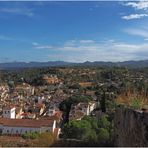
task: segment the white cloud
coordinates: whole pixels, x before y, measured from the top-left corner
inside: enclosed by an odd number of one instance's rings
[[[0,35],[0,40],[16,40],[14,38],[7,36]]]
[[[32,45],[37,46],[40,44],[36,42],[33,42]]]
[[[67,41],[63,44],[66,46],[75,46],[77,42],[76,40],[70,40],[68,41]]]
[[[145,17],[147,17],[148,15],[148,14],[131,14],[127,16],[122,16],[122,19],[129,20],[135,19],[139,19]]]
[[[148,30],[144,29],[124,29],[124,33],[125,32],[131,35],[136,35],[141,37],[148,38]]]
[[[43,45],[36,42],[34,42],[31,44],[35,47],[33,48],[40,49],[47,49],[56,48],[57,50],[64,51],[74,51],[89,50],[94,50],[96,49],[92,46],[95,44],[95,41],[91,40],[68,40],[70,41],[66,41],[63,45],[59,47],[59,46]],[[90,46],[91,44],[91,48],[89,48]]]
[[[18,38],[12,37],[15,35],[6,35],[8,36],[4,35],[0,35],[0,40],[10,41],[17,42],[23,42],[29,44],[34,44],[36,42],[32,43],[28,40],[20,38]]]
[[[81,44],[89,44],[87,45],[92,44],[96,42],[93,40],[70,40],[68,41],[67,41],[63,44],[66,46],[75,46]]]
[[[121,3],[125,6],[129,6],[127,7],[135,8],[136,11],[141,10],[143,10],[144,13],[136,14],[138,13],[128,15],[126,16],[122,16],[122,19],[128,20],[137,19],[143,18],[148,16],[148,11],[147,13],[148,7],[148,1],[142,0],[138,1],[130,2]]]
[[[50,45],[43,45],[36,42],[32,42],[33,47],[37,49],[51,49],[53,47]]]
[[[40,45],[35,47],[37,49],[51,49],[53,47],[49,45]]]
[[[94,43],[89,45],[89,46],[82,43],[71,46],[65,46],[65,44],[62,45],[64,46],[57,47],[53,47],[52,50],[57,51],[56,54],[52,53],[53,54],[48,56],[51,57],[49,58],[54,57],[55,60],[59,60],[59,59],[67,61],[77,62],[92,61],[118,61],[133,60],[137,60],[146,59],[148,56],[148,44],[128,44],[123,42],[119,42],[113,41],[115,42],[109,42],[107,41],[102,43],[96,42]],[[58,51],[58,55],[57,53]]]
[[[123,5],[128,6],[130,6],[138,10],[142,10],[140,9],[147,10],[148,8],[148,1],[145,1],[141,0],[143,1],[133,2],[128,2]]]
[[[96,41],[92,40],[80,40],[80,43],[94,43]]]
[[[148,43],[135,44],[131,44],[117,41],[113,39],[109,39],[102,42],[98,42],[96,41],[88,43],[89,39],[88,41],[87,39],[85,44],[85,40],[73,40],[67,41],[61,45],[54,46],[52,45],[42,45],[35,42],[35,44],[33,44],[34,48],[41,49],[49,49],[50,53],[48,56],[50,60],[61,60],[73,62],[95,61],[117,61],[134,60],[138,60],[147,59],[148,55]]]
[[[18,15],[24,15],[30,17],[34,16],[34,14],[31,9],[25,8],[2,8],[1,7],[0,12],[5,13],[13,14]]]

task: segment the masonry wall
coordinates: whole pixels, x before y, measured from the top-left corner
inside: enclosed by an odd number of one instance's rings
[[[130,146],[128,147],[135,146],[148,146],[148,112],[138,111],[128,108],[127,108],[123,106],[119,106],[116,110],[115,115],[115,146]]]
[[[0,130],[2,131],[2,134],[13,134],[11,135],[16,134],[20,134],[21,135],[27,132],[39,132],[40,133],[48,131],[53,132],[53,131],[52,127],[43,127],[39,128],[29,127],[12,127],[4,126],[0,126]]]

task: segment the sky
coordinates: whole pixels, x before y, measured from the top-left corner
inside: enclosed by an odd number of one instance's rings
[[[80,1],[72,1],[74,2],[66,1],[57,2],[51,1],[34,1],[30,2],[12,1],[0,1],[0,62],[25,62],[38,61],[42,62],[51,61],[83,62],[88,61],[113,61],[111,62],[134,60],[143,60],[148,59],[148,1],[86,1],[88,2]]]

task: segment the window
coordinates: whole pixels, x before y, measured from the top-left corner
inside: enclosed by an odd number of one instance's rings
[[[9,133],[9,130],[7,130],[7,133]]]

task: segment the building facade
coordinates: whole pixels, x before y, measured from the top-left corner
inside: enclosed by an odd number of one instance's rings
[[[4,118],[0,118],[0,132],[1,134],[16,135],[20,135],[30,132],[40,132],[38,133],[47,132],[54,132],[54,131],[56,127],[56,121],[54,120],[49,120],[45,119],[47,120],[40,119],[36,120],[37,119],[12,119]]]

